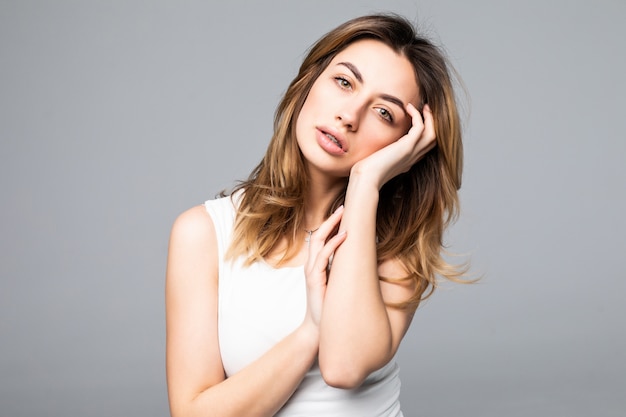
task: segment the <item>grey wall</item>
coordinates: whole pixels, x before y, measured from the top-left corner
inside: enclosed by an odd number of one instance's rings
[[[481,283],[471,286],[447,285],[421,307],[399,353],[403,372],[403,403],[406,416],[623,416],[626,411],[625,265],[626,233],[625,58],[625,1],[390,1],[296,2],[36,1],[0,0],[0,415],[5,416],[167,416],[164,368],[164,271],[169,229],[176,215],[246,176],[261,157],[270,136],[273,110],[308,46],[323,33],[345,20],[383,7],[417,20],[430,35],[443,43],[465,82],[471,98],[467,119],[465,184],[462,192],[463,214],[447,236],[451,251],[471,254],[474,273],[485,275]]]

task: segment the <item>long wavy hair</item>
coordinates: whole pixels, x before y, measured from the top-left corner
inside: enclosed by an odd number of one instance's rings
[[[415,307],[434,291],[439,276],[458,282],[465,271],[465,265],[454,266],[444,260],[443,234],[445,229],[458,214],[459,204],[457,191],[461,185],[462,164],[463,160],[460,119],[455,97],[453,71],[442,51],[429,40],[419,35],[409,21],[397,15],[375,14],[350,20],[325,35],[312,46],[278,106],[275,114],[273,135],[265,156],[246,181],[241,182],[233,191],[233,195],[240,195],[232,243],[227,253],[228,259],[244,255],[246,265],[262,260],[286,237],[288,244],[281,263],[291,259],[301,248],[300,233],[304,227],[304,197],[308,184],[304,160],[296,140],[296,121],[312,85],[337,54],[355,41],[371,38],[382,42],[412,62],[420,93],[419,111],[427,102],[431,109],[435,124],[436,146],[406,172],[392,179],[381,188],[376,223],[378,261],[398,258],[409,272],[409,277],[379,277],[384,281],[414,280],[414,295],[405,302],[394,305],[400,308]],[[344,201],[345,186],[328,208],[328,216]]]

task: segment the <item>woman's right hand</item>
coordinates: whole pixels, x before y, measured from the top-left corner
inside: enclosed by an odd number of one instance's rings
[[[313,324],[317,330],[320,322],[328,277],[328,270],[330,266],[331,258],[338,247],[345,241],[346,235],[346,231],[340,231],[331,237],[332,232],[337,229],[342,217],[344,209],[343,204],[327,219],[323,222],[320,226],[310,237],[307,258],[305,265],[305,271],[307,295],[307,309],[304,323]]]

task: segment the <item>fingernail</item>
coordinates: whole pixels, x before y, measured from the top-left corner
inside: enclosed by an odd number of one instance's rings
[[[343,204],[341,205],[336,209],[334,213],[336,213],[342,210],[343,210],[344,206]]]

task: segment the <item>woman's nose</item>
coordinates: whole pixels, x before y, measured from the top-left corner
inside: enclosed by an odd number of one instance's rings
[[[345,126],[348,130],[353,131],[357,130],[358,128],[360,113],[360,104],[355,102],[350,102],[343,105],[337,113],[336,118],[339,122]]]

